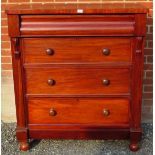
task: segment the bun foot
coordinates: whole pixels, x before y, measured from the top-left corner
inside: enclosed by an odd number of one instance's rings
[[[21,151],[25,151],[29,150],[29,144],[26,142],[20,142],[20,149]]]
[[[135,151],[139,150],[139,146],[138,143],[136,144],[130,144],[129,146],[130,150],[135,152]]]

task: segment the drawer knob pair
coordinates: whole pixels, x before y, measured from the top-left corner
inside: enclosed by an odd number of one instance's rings
[[[47,83],[49,83],[47,84],[51,86],[55,85],[56,81],[55,83],[55,80],[51,79],[48,79]]]
[[[108,109],[103,109],[103,111],[102,111],[104,116],[109,116],[110,114],[110,110]]]
[[[102,81],[103,85],[108,86],[110,84],[110,80],[106,79],[103,79]]]
[[[49,112],[50,116],[56,116],[57,114],[56,109],[55,111],[52,107],[52,110],[51,108]],[[110,114],[110,110],[108,109],[103,109],[103,115],[105,116],[109,116]]]
[[[55,111],[52,107],[49,112],[49,115],[52,116],[56,116],[57,113],[56,110]]]
[[[46,54],[49,55],[53,55],[54,54],[54,50],[50,48],[46,49]]]
[[[106,48],[104,48],[102,52],[105,56],[108,56],[110,53],[110,49]],[[54,54],[54,50],[50,48],[46,49],[47,56],[48,55],[53,55]]]
[[[55,80],[51,79],[47,79],[49,80],[47,81],[48,85],[52,86],[55,85],[56,81],[55,83]],[[108,86],[110,84],[110,80],[106,79],[103,79],[102,81],[103,85]]]
[[[108,56],[110,53],[110,49],[106,48],[105,47],[102,51],[103,55]]]

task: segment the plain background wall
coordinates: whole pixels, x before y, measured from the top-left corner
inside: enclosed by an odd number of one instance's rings
[[[23,4],[28,4],[33,3],[37,5],[37,4],[42,3],[62,3],[66,2],[75,3],[87,3],[85,2],[94,3],[101,3],[108,2],[113,3],[122,2],[139,3],[145,6],[150,9],[149,10],[147,17],[147,30],[145,47],[144,72],[143,91],[143,95],[142,116],[142,121],[145,122],[152,122],[152,111],[153,101],[152,99],[153,95],[152,90],[153,92],[153,85],[152,87],[153,79],[153,71],[152,73],[153,65],[152,66],[153,61],[153,19],[152,15],[153,11],[153,7],[152,0],[138,0],[140,1],[132,0],[119,0],[115,1],[109,0],[1,0],[2,4],[2,11],[1,13],[2,17],[1,21],[2,25],[1,32],[2,32],[1,36],[2,40],[1,58],[2,62],[1,66],[2,70],[2,121],[7,122],[14,122],[16,121],[15,110],[15,106],[14,91],[13,87],[12,68],[10,44],[10,41],[8,36],[7,17],[4,10],[9,7],[18,5]]]

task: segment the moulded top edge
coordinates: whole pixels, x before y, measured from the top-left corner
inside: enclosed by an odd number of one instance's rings
[[[37,4],[17,5],[7,8],[6,11],[7,14],[106,14],[125,13],[147,13],[148,9],[142,5],[138,4],[140,3],[135,3],[131,2],[133,3],[80,3],[55,3],[51,4],[47,3],[43,4]]]

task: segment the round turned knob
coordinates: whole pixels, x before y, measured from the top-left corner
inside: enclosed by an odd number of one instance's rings
[[[53,55],[54,54],[54,50],[49,48],[47,49],[46,50],[47,55]]]
[[[109,109],[103,109],[103,115],[105,116],[109,116],[110,114],[110,113]]]
[[[47,83],[49,83],[47,84],[51,86],[55,85],[55,81],[52,79],[48,79]]]
[[[108,86],[110,84],[110,80],[106,79],[103,79],[102,81],[105,86]]]
[[[104,48],[102,52],[105,56],[108,56],[110,53],[110,49],[106,48]]]
[[[54,116],[58,113],[53,109],[54,108],[50,109],[49,114],[51,115],[49,116]]]

